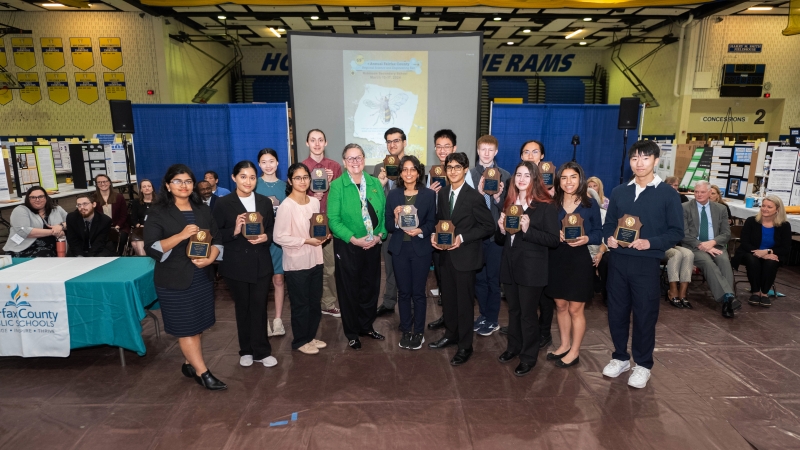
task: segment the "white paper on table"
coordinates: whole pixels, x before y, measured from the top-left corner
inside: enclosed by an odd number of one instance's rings
[[[778,148],[773,153],[773,157],[770,166],[771,171],[778,170],[788,170],[795,171],[797,159],[798,152],[796,148]]]
[[[711,168],[712,171],[723,172],[727,173],[729,171],[730,167],[729,165],[721,164],[713,164],[712,163]]]
[[[750,167],[752,167],[749,165],[745,165],[743,168],[743,178],[749,178]]]
[[[742,180],[739,186],[739,194],[742,195],[746,195],[748,191],[747,189],[749,184],[747,181],[743,180]]]
[[[712,156],[719,156],[730,157],[732,152],[732,149],[727,147],[722,147],[716,146],[718,147],[714,147]]]
[[[742,177],[744,172],[744,168],[741,166],[739,166],[734,165],[730,167],[730,175],[733,176],[738,176]]]

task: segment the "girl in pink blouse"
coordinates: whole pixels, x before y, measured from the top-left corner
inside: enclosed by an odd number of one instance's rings
[[[285,280],[289,295],[291,311],[291,323],[293,334],[292,348],[307,354],[316,354],[328,345],[315,338],[321,317],[321,302],[323,279],[323,258],[321,245],[330,238],[330,234],[322,238],[311,238],[310,231],[312,215],[320,212],[320,201],[306,194],[310,184],[310,171],[303,163],[294,163],[288,169],[286,198],[278,207],[273,234],[274,242],[283,247],[283,265]]]

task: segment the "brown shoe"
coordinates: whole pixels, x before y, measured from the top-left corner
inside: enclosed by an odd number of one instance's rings
[[[319,353],[319,349],[311,344],[312,343],[308,343],[297,349],[302,353],[310,355],[317,354]]]
[[[319,340],[313,339],[309,344],[317,348],[318,349],[322,349],[327,347],[327,344],[324,342]]]

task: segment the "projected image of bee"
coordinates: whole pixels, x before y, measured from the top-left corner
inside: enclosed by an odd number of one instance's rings
[[[388,124],[393,123],[396,116],[396,111],[408,100],[408,96],[405,94],[400,94],[393,96],[391,95],[381,96],[374,100],[365,100],[364,104],[371,109],[376,111],[370,116],[376,116],[375,125],[381,122],[384,124]]]

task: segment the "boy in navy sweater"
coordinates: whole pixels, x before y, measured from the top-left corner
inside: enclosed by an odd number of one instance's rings
[[[615,377],[631,369],[627,347],[631,315],[633,311],[633,327],[632,354],[636,365],[628,381],[629,386],[644,389],[650,377],[655,343],[655,328],[658,316],[660,295],[660,261],[665,255],[665,251],[680,242],[684,235],[683,226],[683,215],[679,193],[654,174],[654,168],[658,163],[660,149],[654,141],[638,141],[629,150],[628,155],[634,178],[631,182],[616,187],[612,192],[603,229],[603,235],[610,250],[607,286],[608,296],[608,316],[610,331],[615,349],[611,361],[603,370],[604,376]],[[620,246],[614,236],[618,220],[626,214],[638,217],[642,225],[637,238],[627,248]]]

